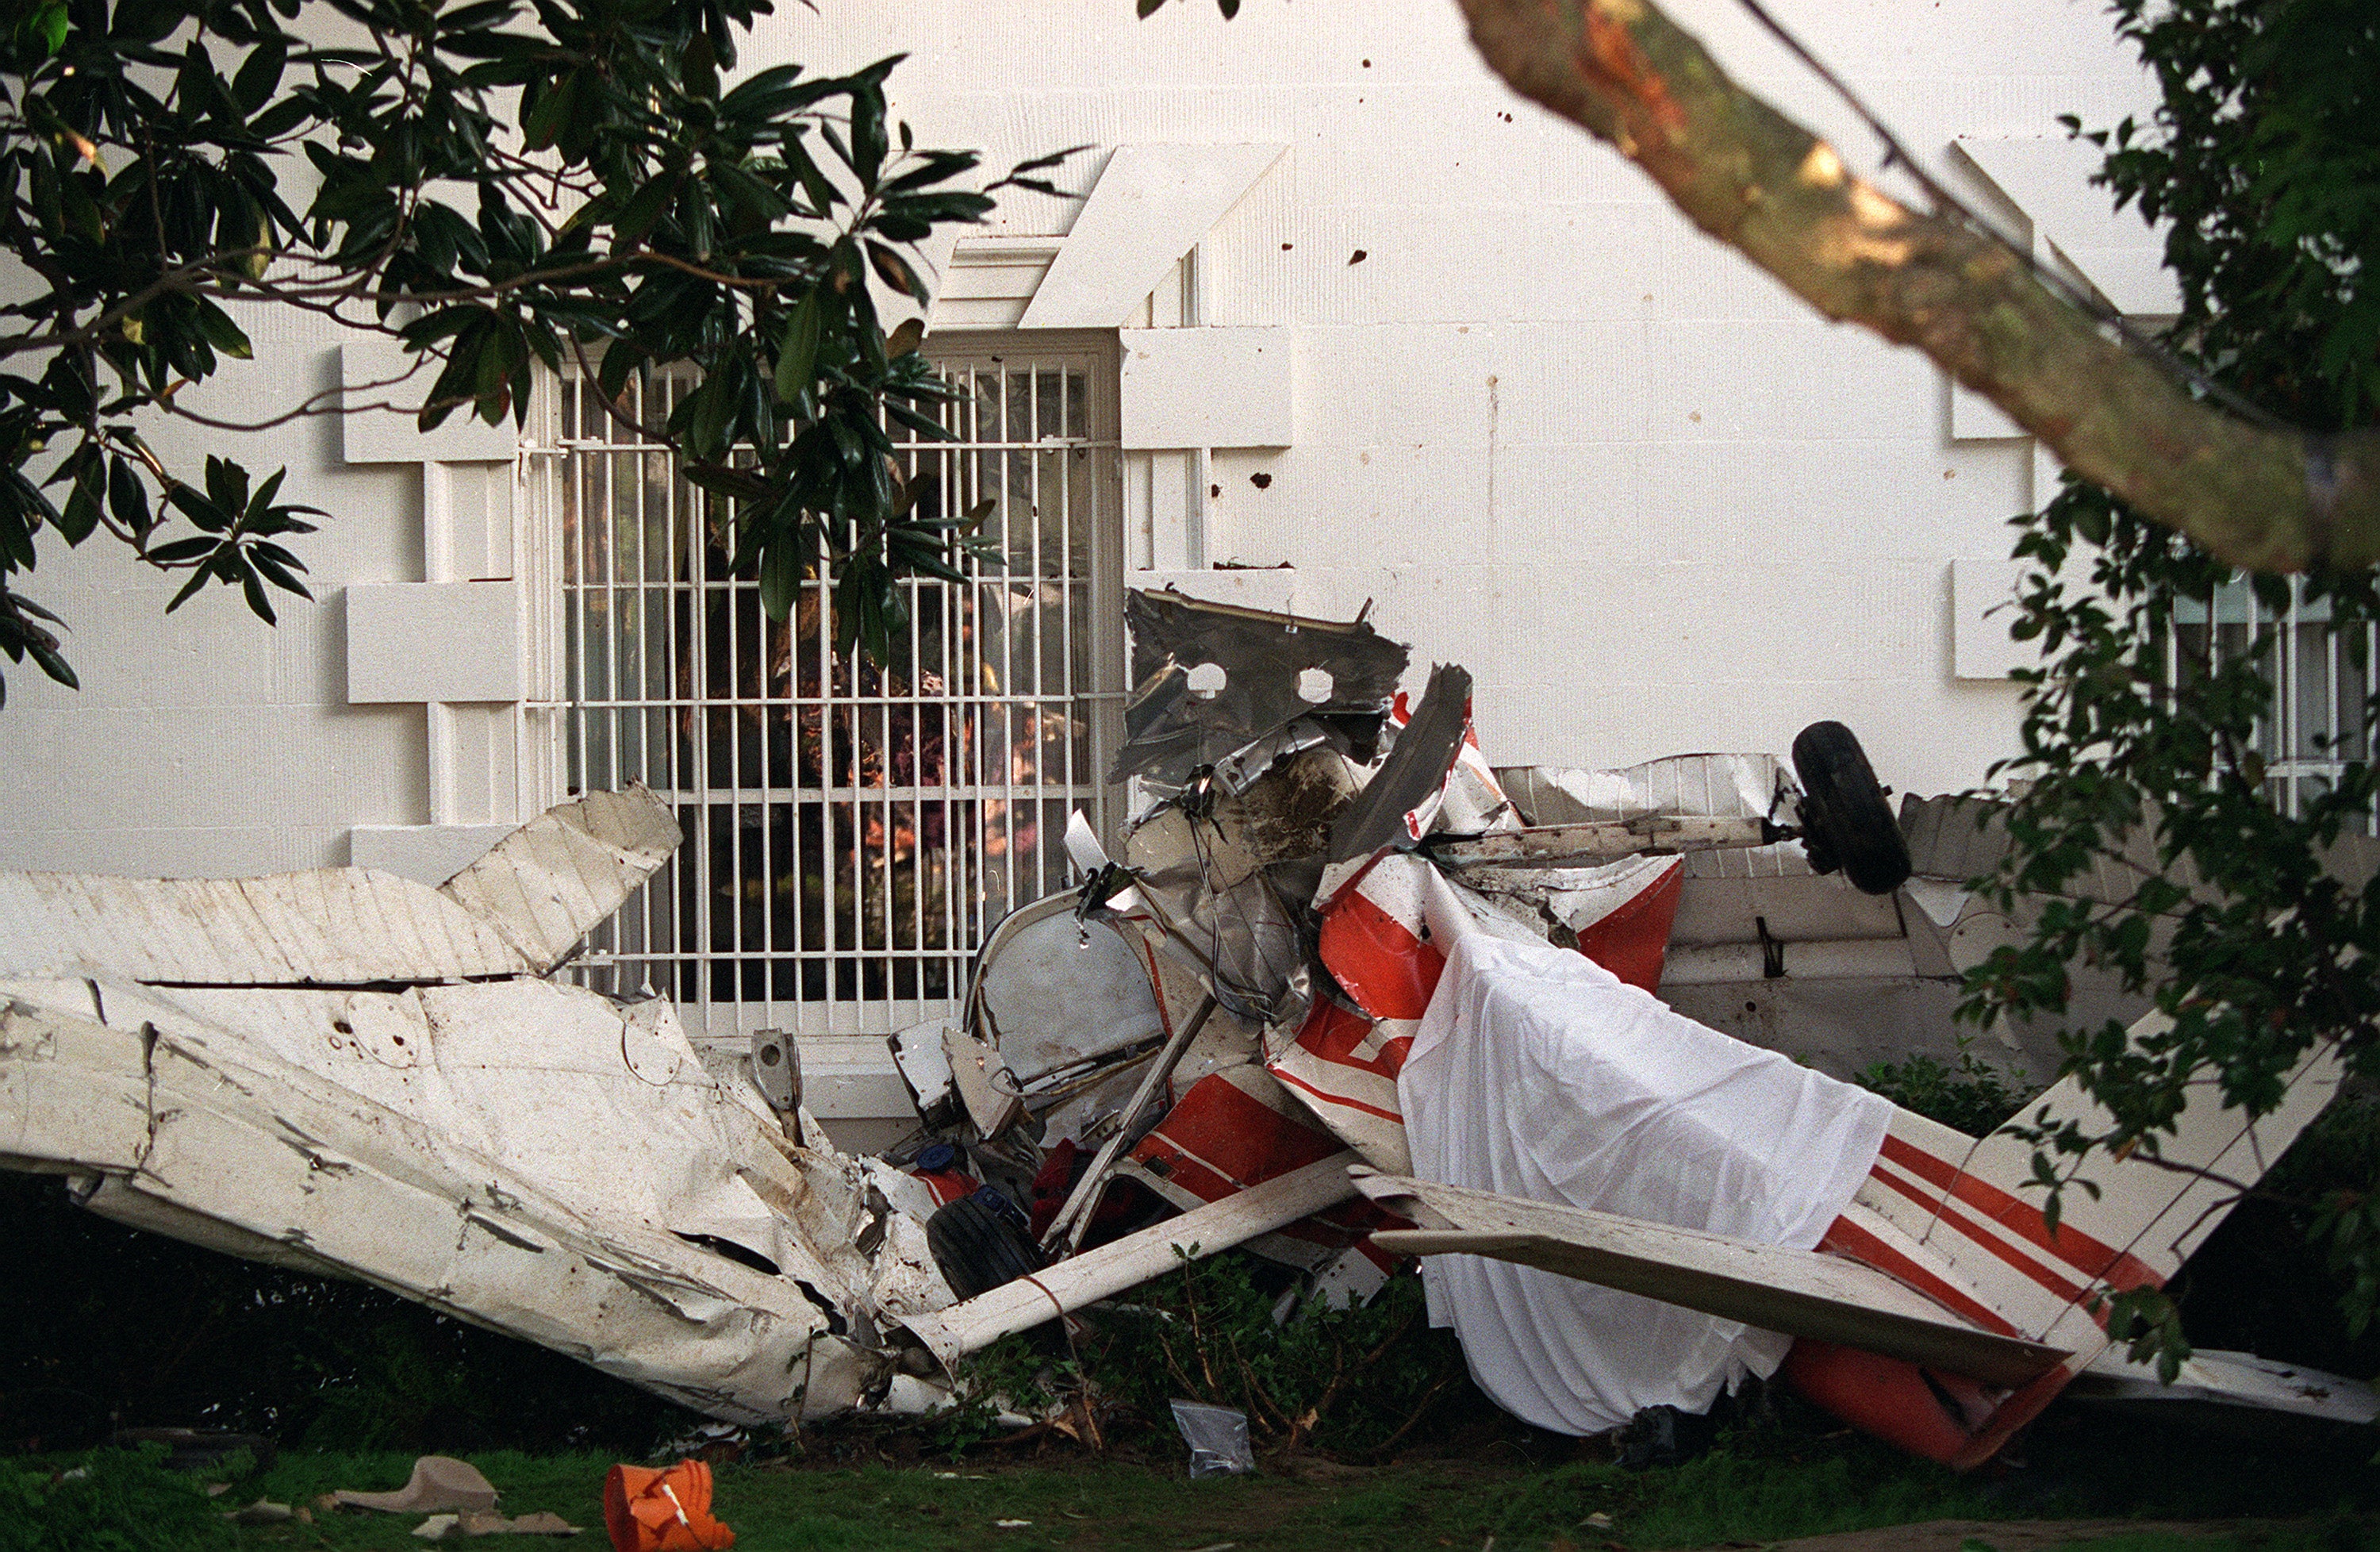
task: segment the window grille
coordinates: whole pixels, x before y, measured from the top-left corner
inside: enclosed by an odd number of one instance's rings
[[[2261,604],[2244,577],[2227,584],[2208,600],[2180,600],[2168,650],[2168,673],[2175,684],[2216,665],[2253,658],[2273,689],[2272,709],[2255,726],[2254,749],[2265,765],[2267,793],[2277,806],[2292,817],[2336,782],[2346,763],[2371,758],[2366,707],[2374,692],[2374,630],[2367,624],[2334,629],[2327,599],[2306,599],[2301,585],[2293,584],[2289,606],[2277,613]],[[2358,828],[2371,833],[2374,816],[2365,813]]]
[[[947,1012],[962,994],[973,952],[1002,915],[1066,885],[1065,829],[1077,806],[1107,829],[1109,767],[1123,685],[1122,547],[1112,345],[1060,349],[937,351],[937,369],[960,396],[931,410],[957,440],[940,443],[888,425],[920,513],[936,517],[989,509],[975,530],[986,553],[959,559],[966,582],[905,581],[910,621],[881,666],[835,649],[831,584],[808,576],[786,623],[767,620],[751,575],[731,575],[708,497],[679,476],[669,455],[605,411],[593,382],[573,372],[558,382],[547,491],[559,548],[562,782],[571,792],[647,783],[675,805],[685,840],[674,858],[591,942],[577,973],[601,990],[670,995],[696,1034],[720,1037],[766,1026],[818,1035],[877,1035]],[[630,384],[624,407],[631,423],[662,420],[691,382],[661,376]]]

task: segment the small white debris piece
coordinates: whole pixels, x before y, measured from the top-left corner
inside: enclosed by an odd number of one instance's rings
[[[993,1522],[995,1528],[1008,1529],[1030,1527],[1033,1523],[1031,1520],[1018,1519],[1002,1519]]]
[[[437,1511],[493,1511],[500,1495],[484,1475],[468,1462],[449,1457],[432,1455],[417,1458],[406,1487],[393,1492],[335,1491],[332,1496],[335,1505],[399,1513],[422,1513]]]
[[[225,1518],[236,1525],[259,1525],[284,1522],[296,1518],[296,1511],[287,1504],[273,1502],[261,1497],[253,1502],[236,1510],[226,1511]]]
[[[668,857],[682,838],[671,806],[638,784],[625,793],[599,793],[550,809],[513,832],[442,886],[438,891],[485,921],[529,962],[532,972],[544,975],[568,955],[587,934],[608,918]]]

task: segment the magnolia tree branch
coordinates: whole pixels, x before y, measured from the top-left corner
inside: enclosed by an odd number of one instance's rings
[[[2101,333],[2096,321],[2042,285],[2022,258],[1959,219],[1914,211],[1848,171],[1833,148],[1732,81],[1700,44],[1645,0],[1460,0],[1485,61],[1517,91],[1609,142],[1645,170],[1700,228],[1743,254],[1829,319],[1861,323],[1895,343],[1915,346],[2040,439],[2071,468],[2222,560],[2249,570],[2294,573],[2322,564],[2358,568],[2380,562],[2380,431],[2325,436],[2254,427],[2196,401],[2166,371]]]

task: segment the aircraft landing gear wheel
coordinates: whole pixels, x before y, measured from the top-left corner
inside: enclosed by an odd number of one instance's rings
[[[1840,869],[1854,887],[1870,895],[1888,894],[1911,876],[1912,869],[1906,841],[1855,735],[1840,721],[1820,721],[1804,728],[1792,743],[1792,758],[1804,795],[1799,806],[1804,848],[1814,869],[1822,874]]]
[[[1038,1248],[1010,1219],[974,1194],[942,1205],[927,1221],[927,1236],[929,1249],[945,1278],[961,1299],[966,1299],[1041,1269],[1045,1263]]]

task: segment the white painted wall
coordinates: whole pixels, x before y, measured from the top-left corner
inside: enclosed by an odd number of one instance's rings
[[[786,9],[763,23],[761,52],[836,69],[905,51],[892,85],[924,143],[982,145],[992,167],[1070,144],[1269,141],[1290,148],[1199,247],[1205,324],[1286,327],[1293,336],[1296,436],[1289,447],[1214,452],[1203,545],[1209,560],[1294,565],[1301,609],[1339,614],[1374,600],[1374,618],[1429,659],[1462,660],[1476,675],[1479,735],[1498,763],[1619,764],[1692,748],[1782,749],[1807,721],[1836,716],[1859,729],[1888,783],[1924,792],[1968,787],[2012,746],[2015,697],[2007,683],[1954,676],[1951,561],[2006,555],[2005,519],[2032,503],[2037,471],[2024,439],[1951,440],[1947,382],[1917,356],[1820,320],[1733,254],[1700,236],[1616,153],[1512,94],[1475,61],[1451,0],[1321,6],[1252,0],[1228,23],[1207,0],[1177,0],[1143,22],[1121,4],[913,2]],[[1776,7],[1934,165],[2025,236],[2024,217],[1948,151],[1953,139],[2057,137],[2060,112],[2104,123],[2147,102],[2148,85],[2093,4],[2058,0],[1794,2]],[[1873,140],[1729,0],[1687,0],[1671,7],[1743,79],[1871,166]],[[1030,196],[1004,204],[998,230],[1012,240],[1066,232],[1075,209]],[[1060,181],[1090,186],[1104,151],[1076,160]],[[1143,564],[1164,564],[1162,533],[1143,540]]]
[[[837,68],[906,51],[892,86],[923,143],[986,146],[992,166],[1083,141],[1099,146],[1060,176],[1087,188],[1116,146],[1196,143],[1287,147],[1198,243],[1186,304],[1173,280],[1132,324],[1260,327],[1288,340],[1292,432],[1286,445],[1133,454],[1135,564],[1291,563],[1299,608],[1331,614],[1361,606],[1428,661],[1461,660],[1477,677],[1479,734],[1497,763],[1623,763],[1688,749],[1781,749],[1806,721],[1837,716],[1861,730],[1887,782],[1922,792],[1966,787],[2011,746],[2015,701],[2006,684],[1955,675],[1951,562],[2004,554],[2003,519],[2031,502],[2038,475],[2024,440],[1952,440],[1946,384],[1922,359],[1815,319],[1741,261],[1700,237],[1617,155],[1506,92],[1473,58],[1450,0],[1253,0],[1228,24],[1208,0],[1178,0],[1144,22],[1126,0],[823,0],[766,19],[747,58]],[[108,555],[45,557],[36,590],[74,622],[79,697],[15,669],[0,731],[0,866],[223,875],[348,861],[350,836],[502,821],[533,785],[502,765],[500,709],[347,703],[345,586],[475,578],[426,540],[419,467],[345,464],[335,429],[319,420],[238,442],[251,466],[291,465],[289,494],[336,514],[303,548],[322,605],[291,602],[274,633],[222,593],[161,617],[169,591]],[[2058,112],[2104,122],[2141,104],[2147,90],[2090,0],[1778,0],[1777,9],[1951,177],[1973,177],[1950,140],[2054,135]],[[1816,88],[1721,0],[1679,6],[1744,79],[1833,135],[1856,165],[1874,150]],[[286,324],[259,331],[259,360],[230,374],[208,402],[249,413],[338,381],[336,339]],[[956,257],[953,276],[1039,275],[1075,219],[1075,203],[1022,195]],[[163,433],[176,455],[235,441],[185,425]],[[999,315],[998,301],[946,307],[937,322]],[[1180,495],[1201,456],[1200,501]]]

